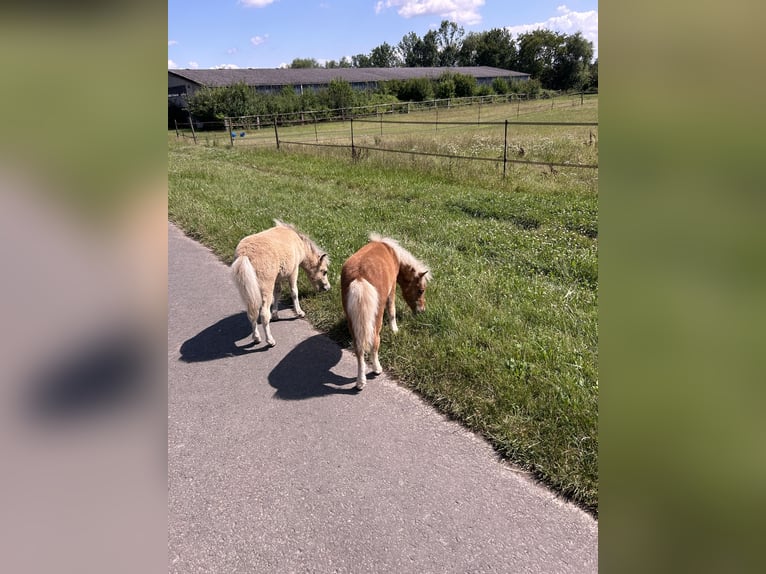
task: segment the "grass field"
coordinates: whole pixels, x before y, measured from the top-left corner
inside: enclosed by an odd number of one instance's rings
[[[598,361],[597,294],[598,270],[597,170],[562,168],[555,172],[540,166],[512,166],[505,180],[491,163],[448,160],[438,163],[371,153],[357,162],[336,151],[295,149],[287,152],[265,147],[190,145],[169,133],[169,218],[229,263],[239,238],[271,226],[274,217],[297,225],[330,253],[332,291],[316,295],[301,276],[301,304],[313,325],[347,347],[351,347],[340,302],[339,272],[342,262],[365,242],[370,230],[392,236],[429,265],[434,278],[426,294],[429,309],[416,318],[397,297],[400,333],[395,336],[384,326],[380,358],[385,370],[449,415],[488,438],[500,454],[527,470],[567,498],[598,514]],[[597,161],[597,150],[581,135],[528,127],[523,136],[527,147],[556,146],[558,140]],[[545,110],[525,119],[545,121],[597,121],[597,104],[566,110]],[[458,149],[482,134],[465,129],[453,134],[408,135],[418,145],[451,145]]]

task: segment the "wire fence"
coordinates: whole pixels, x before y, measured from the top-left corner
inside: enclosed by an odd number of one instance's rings
[[[206,125],[203,132],[196,131],[194,121],[184,125],[176,123],[176,136],[216,146],[222,141],[232,146],[251,145],[267,145],[282,149],[291,146],[322,149],[346,150],[352,159],[358,160],[371,152],[459,160],[490,162],[501,165],[504,177],[509,164],[586,169],[598,169],[597,153],[582,153],[581,143],[596,150],[598,122],[534,121],[507,118],[510,112],[518,118],[522,115],[558,108],[598,105],[592,94],[572,94],[544,101],[523,99],[514,94],[422,102],[383,104],[335,110],[310,111],[254,116],[228,117],[214,125]],[[557,142],[546,146],[524,142],[519,135],[525,127],[534,130],[554,130],[563,135],[549,137],[546,143]],[[429,119],[410,119],[415,112],[427,112],[416,116]],[[476,120],[452,119],[475,115]],[[499,114],[505,115],[506,119],[495,119]],[[463,145],[455,145],[462,137]]]

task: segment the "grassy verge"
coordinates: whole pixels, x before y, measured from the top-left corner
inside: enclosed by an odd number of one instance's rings
[[[445,173],[403,164],[396,169],[368,160],[353,163],[345,158],[283,152],[267,149],[178,145],[173,137],[169,147],[169,218],[229,263],[236,243],[245,235],[270,226],[275,217],[295,224],[331,253],[331,292],[315,295],[301,277],[302,305],[312,323],[345,346],[350,345],[340,302],[339,272],[342,262],[366,241],[369,230],[391,235],[431,267],[434,279],[427,293],[428,310],[415,318],[398,300],[399,334],[395,337],[384,327],[381,360],[385,369],[446,413],[487,437],[503,456],[525,468],[566,497],[597,513],[598,504],[597,245],[597,176],[564,169],[554,174],[539,168],[514,168],[505,181],[498,177],[474,178],[457,169]]]

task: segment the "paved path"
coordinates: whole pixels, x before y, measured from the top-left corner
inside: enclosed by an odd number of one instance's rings
[[[447,419],[384,375],[371,379],[362,393],[353,391],[356,364],[353,355],[310,327],[305,319],[284,320],[271,324],[277,347],[246,346],[250,327],[226,267],[208,251],[169,223],[168,412],[168,514],[169,573],[291,572],[342,573],[584,573],[597,571],[597,523],[589,514],[561,501],[522,473],[499,461],[486,442]],[[289,308],[282,315],[292,318]]]

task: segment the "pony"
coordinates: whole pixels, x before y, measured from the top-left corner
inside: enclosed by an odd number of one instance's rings
[[[343,263],[341,273],[341,287],[342,303],[348,326],[353,338],[358,367],[356,388],[360,390],[366,385],[365,362],[364,357],[366,352],[371,354],[374,374],[380,374],[382,370],[378,355],[384,308],[388,311],[391,331],[397,333],[395,300],[397,283],[401,288],[403,297],[415,315],[426,308],[425,293],[427,283],[432,277],[426,266],[400,245],[396,240],[371,233],[369,242],[352,255]]]
[[[252,326],[254,343],[262,342],[257,327],[258,321],[262,323],[268,345],[273,348],[276,343],[271,333],[270,322],[278,319],[278,301],[285,278],[289,283],[294,311],[299,318],[306,315],[299,305],[297,282],[299,268],[303,269],[312,285],[319,291],[327,291],[331,289],[328,277],[329,256],[307,236],[299,232],[294,226],[275,219],[275,227],[244,237],[235,249],[235,259],[231,267],[232,276],[247,310],[247,314]]]

